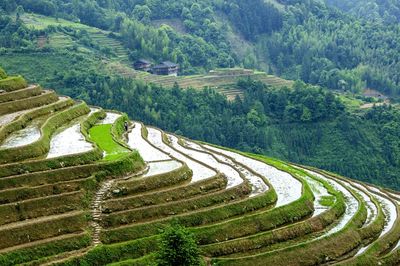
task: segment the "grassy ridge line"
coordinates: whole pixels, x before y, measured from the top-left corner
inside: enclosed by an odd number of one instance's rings
[[[13,77],[9,77],[0,80],[0,90],[5,90],[3,91],[10,92],[15,91],[27,87],[28,85],[25,79],[21,76],[17,76]]]
[[[120,198],[112,199],[105,202],[103,209],[107,212],[123,210],[129,207],[134,208],[139,208],[139,207],[156,205],[172,201],[175,201],[189,197],[191,197],[212,191],[216,191],[222,189],[226,187],[227,181],[223,176],[219,175],[216,178],[204,180],[205,181],[198,182],[185,186],[181,186],[168,189],[152,191],[148,193],[137,195]]]
[[[131,259],[119,262],[108,264],[108,266],[143,266],[156,265],[156,257],[155,253],[151,253],[151,254],[141,257],[137,259]],[[201,265],[205,265],[203,261]]]
[[[0,165],[0,178],[23,173],[43,171],[60,168],[81,165],[92,163],[102,158],[102,151],[98,148],[96,144],[91,141],[88,135],[88,130],[100,119],[105,115],[104,111],[100,111],[94,113],[91,115],[81,123],[81,131],[87,141],[91,142],[95,148],[87,152],[47,159],[34,160],[15,163],[7,164]]]
[[[0,115],[2,115],[24,110],[36,108],[41,106],[50,104],[55,102],[59,99],[55,91],[43,91],[43,93],[32,97],[13,101],[2,103],[0,105]]]
[[[367,239],[376,237],[381,231],[383,227],[384,223],[384,215],[381,208],[378,203],[378,215],[375,220],[369,225],[365,227],[359,229],[359,233],[362,239]],[[240,251],[243,250],[243,246],[240,246],[240,242],[236,245],[228,247],[232,248],[229,251],[232,253],[242,252]],[[218,248],[218,244],[214,245],[215,246],[210,246],[207,250],[212,254],[214,254],[216,248]],[[285,239],[285,237],[292,239],[293,230],[289,232],[283,235]],[[252,242],[254,241],[253,236],[251,244],[259,247],[263,243],[256,242]],[[310,219],[310,220],[320,219],[320,217],[326,215],[324,214]],[[226,255],[223,253],[217,254],[214,255]],[[308,223],[308,220],[300,223]],[[373,200],[376,205],[378,202],[375,200]],[[274,238],[271,243],[275,242]],[[221,243],[222,247],[225,243]],[[246,245],[246,242],[241,244]],[[281,231],[279,229],[275,231]],[[257,242],[257,236],[255,236]],[[363,263],[359,265],[364,265]],[[343,201],[343,197],[342,198]]]
[[[192,175],[192,171],[184,162],[183,165],[179,168],[167,173],[152,176],[144,178],[141,178],[118,182],[118,187],[121,192],[115,196],[135,195],[135,194],[147,192],[162,188],[166,188],[177,185],[186,184],[191,180]]]
[[[201,249],[208,257],[213,257],[248,251],[254,249],[258,249],[261,247],[285,241],[290,239],[294,239],[309,234],[320,231],[324,229],[335,221],[343,214],[346,208],[343,195],[337,191],[334,190],[332,186],[322,180],[320,180],[331,194],[336,197],[336,201],[332,207],[328,210],[319,215],[303,221],[280,228],[265,232],[260,232],[250,236],[202,246]]]
[[[69,181],[50,184],[41,185],[36,187],[20,187],[20,188],[4,190],[0,191],[0,204],[6,204],[15,202],[22,201],[55,195],[58,193],[62,193],[75,192],[81,189],[88,187],[92,187],[93,183],[97,184],[94,176],[91,177]]]
[[[371,266],[378,265],[379,265],[380,262],[380,265],[393,266],[398,266],[400,262],[400,249],[397,249],[389,254],[389,255],[383,257],[378,260],[375,260],[371,259],[372,263],[376,263],[374,264],[370,264]],[[366,264],[366,265],[370,266],[367,264]]]
[[[166,224],[170,223],[172,220],[176,220],[186,226],[191,226],[202,225],[213,222],[219,221],[246,213],[262,208],[269,208],[276,200],[276,196],[275,191],[271,190],[258,197],[254,197],[247,201],[245,200],[238,202],[229,204],[222,207],[200,211],[193,212],[188,214],[182,214],[169,218],[165,218],[160,220],[138,225],[133,225],[125,226],[110,230],[103,231],[101,237],[103,243],[112,243],[131,240],[132,239],[150,236],[158,233],[160,229],[164,228]]]
[[[351,182],[361,184],[367,192],[365,193],[371,196],[372,201],[377,208],[378,211],[375,219],[368,226],[360,228],[359,232],[361,236],[367,243],[372,242],[369,240],[374,240],[382,231],[385,224],[385,215],[380,204],[377,200],[373,195],[371,190],[367,189],[364,184],[358,181],[354,180],[350,180],[346,178],[336,174],[327,171],[321,170],[316,169],[312,167],[306,167],[309,169],[333,178],[347,182]],[[369,253],[370,249],[369,251],[364,253],[364,254],[353,259],[357,260],[362,257]],[[379,194],[383,197],[390,199],[390,198],[383,194]],[[397,217],[397,221],[400,219]],[[391,234],[392,229],[389,233]],[[352,261],[352,259],[349,260]],[[398,212],[399,214],[399,209]],[[347,259],[346,262],[347,264]]]
[[[355,257],[338,264],[339,265],[347,265],[351,266],[356,265],[379,265],[379,261],[382,256],[386,255],[387,252],[390,251],[393,246],[396,245],[400,237],[400,216],[398,215],[397,216],[394,227],[386,234],[375,241],[371,245],[362,255]],[[384,215],[381,215],[380,220],[381,220],[379,224],[374,226],[372,224],[371,226],[373,230],[379,226],[383,228],[385,222],[384,219]],[[399,205],[395,205],[397,206],[397,213],[400,214],[400,209]],[[375,237],[379,235],[380,231],[370,235],[376,236]],[[365,231],[368,229],[361,229],[361,231]],[[381,196],[386,197],[383,193]]]
[[[8,253],[0,254],[0,265],[7,266],[13,266],[19,264],[30,262],[28,265],[41,265],[40,261],[38,262],[31,262],[37,260],[43,260],[43,258],[64,252],[82,249],[90,245],[91,243],[91,239],[90,234],[86,232],[75,234],[70,234],[58,237],[52,238],[37,242],[30,243],[27,246]]]
[[[63,194],[50,196],[8,204],[0,205],[0,225],[21,221],[28,219],[39,218],[37,217],[59,214],[78,209],[82,206],[81,202],[84,194],[83,191],[76,191]]]
[[[41,136],[38,141],[32,143],[24,146],[0,150],[0,163],[6,163],[24,160],[25,159],[42,156],[48,152],[50,147],[50,139],[53,134],[56,130],[58,128],[64,124],[78,117],[88,113],[90,110],[84,102],[83,102],[66,110],[55,114],[48,118],[40,128]]]
[[[0,178],[0,190],[25,186],[28,185],[32,186],[46,184],[50,184],[65,181],[69,181],[78,179],[88,177],[97,172],[99,176],[118,177],[131,173],[138,172],[144,168],[144,164],[140,156],[136,151],[131,153],[128,153],[119,159],[114,161],[106,162],[106,161],[83,165],[40,172],[36,172],[8,177]]]
[[[42,88],[38,85],[33,85],[23,89],[19,90],[0,94],[0,103],[4,103],[12,101],[19,100],[27,98],[36,96],[38,95],[42,92]]]
[[[96,165],[81,165],[83,166],[61,168],[57,169],[40,172],[36,172],[17,175],[8,177],[0,178],[0,190],[9,189],[27,186],[37,186],[47,184],[51,184],[63,181],[70,181],[75,179],[84,178],[89,176],[93,174],[97,169]]]
[[[4,141],[6,137],[15,131],[22,129],[32,120],[38,117],[62,110],[73,105],[74,101],[68,98],[67,100],[61,100],[55,103],[45,106],[38,108],[36,108],[31,111],[20,116],[15,120],[8,124],[0,127],[0,143]]]
[[[248,195],[251,191],[251,187],[248,182],[243,182],[242,184],[233,188],[227,190],[223,190],[212,193],[178,201],[165,203],[160,205],[150,206],[136,209],[128,210],[112,213],[102,218],[105,227],[115,227],[124,224],[145,222],[154,219],[158,219],[173,215],[194,211],[220,204],[225,204],[238,198],[241,199]]]
[[[87,226],[86,213],[79,211],[72,212],[55,216],[29,220],[16,224],[8,225],[0,227],[0,249],[6,249],[31,242],[62,235],[72,233],[83,231]]]
[[[132,150],[127,143],[122,140],[125,130],[124,123],[129,121],[129,118],[127,114],[125,113],[121,113],[121,115],[115,122],[112,126],[111,131],[111,135],[112,135],[114,140],[119,144],[129,150]]]
[[[297,245],[286,248],[244,257],[231,259],[225,258],[213,259],[213,263],[216,265],[312,265],[321,264],[342,256],[355,248],[361,243],[362,239],[358,231],[365,222],[367,215],[366,207],[360,196],[350,189],[349,190],[359,203],[359,207],[356,213],[341,231],[326,237],[306,243],[297,244]]]
[[[231,220],[223,221],[219,223],[193,229],[193,231],[197,237],[200,244],[204,245],[236,238],[243,237],[257,233],[259,231],[266,231],[301,220],[312,214],[313,210],[313,201],[314,197],[308,185],[303,181],[302,197],[288,205],[286,205],[252,214],[248,214]]]
[[[108,245],[101,245],[97,246],[88,252],[88,253],[61,263],[55,265],[62,266],[91,265],[105,265],[109,263],[116,262],[121,260],[135,258],[139,258],[157,250],[158,248],[158,243],[159,237],[158,235],[149,237],[143,239],[137,240],[133,240],[125,242]]]

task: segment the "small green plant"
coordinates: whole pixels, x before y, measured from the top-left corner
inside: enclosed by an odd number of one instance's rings
[[[0,67],[0,79],[4,79],[7,78],[7,75],[5,71]]]
[[[164,231],[160,241],[160,249],[158,252],[156,257],[157,265],[162,266],[188,266],[201,265],[201,260],[199,250],[195,239],[192,233],[182,226],[176,223],[174,223]]]

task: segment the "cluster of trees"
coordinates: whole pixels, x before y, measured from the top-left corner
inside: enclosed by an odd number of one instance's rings
[[[268,34],[280,30],[283,25],[283,14],[276,9],[272,4],[266,3],[262,0],[247,1],[245,0],[237,0],[233,1],[225,1],[223,5],[217,6],[219,10],[228,15],[230,20],[240,33],[248,40],[256,41],[256,37],[262,34]]]
[[[38,32],[30,30],[18,19],[14,19],[10,16],[0,10],[0,50],[7,48],[15,48],[32,47],[34,42],[36,39]],[[3,6],[8,7],[3,4]]]
[[[337,90],[348,90],[356,92],[368,87],[379,90],[388,95],[397,96],[400,92],[400,49],[400,25],[396,23],[387,23],[388,17],[399,17],[399,4],[392,0],[369,0],[345,1],[327,0],[329,6],[320,1],[278,0],[279,8],[262,0],[247,1],[243,0],[226,1],[194,0],[165,1],[159,0],[133,0],[129,1],[117,0],[98,1],[90,0],[77,1],[63,0],[4,0],[0,5],[1,9],[11,12],[15,11],[18,5],[29,11],[60,17],[120,33],[122,41],[131,52],[131,59],[145,57],[156,61],[169,60],[179,63],[183,70],[183,74],[197,73],[218,67],[230,67],[240,64],[252,67],[258,67],[293,80],[301,79],[305,82],[315,84]],[[253,45],[254,50],[250,49],[245,56],[238,56],[237,52],[232,48],[228,24]],[[378,8],[377,14],[383,19],[370,19],[366,16],[350,16],[330,5],[338,6],[343,10],[358,10],[362,8],[373,14],[373,9],[368,8],[369,4]],[[168,26],[154,27],[152,22],[157,20],[168,21],[180,24],[180,31]]]
[[[314,1],[297,1],[291,1],[292,5],[287,7],[288,19],[284,20],[284,24],[281,30],[269,35],[260,36],[258,40],[258,46],[270,63],[275,73],[293,79],[300,79],[306,82],[320,85],[332,89],[358,91],[367,87],[378,89],[386,94],[394,96],[400,94],[400,73],[396,70],[400,68],[400,33],[400,28],[398,24],[387,25],[379,22],[356,19],[341,12]]]
[[[219,50],[213,45],[202,38],[190,35],[183,35],[176,32],[170,27],[166,25],[156,29],[145,25],[138,21],[132,20],[125,20],[121,25],[121,30],[122,40],[127,47],[132,51],[131,56],[132,60],[142,57],[148,58],[152,58],[157,61],[168,60],[179,63],[184,74],[189,74],[219,67],[233,67],[236,61],[230,56],[228,52],[223,49]]]
[[[109,1],[96,1],[92,0],[76,1],[52,0],[6,0],[0,7],[10,13],[15,11],[18,6],[23,7],[25,10],[45,15],[76,21],[88,25],[120,33],[121,40],[131,52],[131,58],[135,60],[142,57],[152,59],[156,61],[169,60],[179,63],[184,74],[200,72],[218,67],[234,67],[237,60],[230,50],[230,46],[224,38],[222,26],[216,23],[211,7],[211,3],[202,2],[196,3],[188,0],[174,1],[174,3],[163,1],[121,1],[117,0]],[[167,26],[157,28],[149,25],[150,20],[169,18],[178,17],[182,22],[188,34],[178,32]]]
[[[351,1],[337,0],[325,0],[328,4],[339,8],[347,12],[354,14],[360,18],[365,19],[378,21],[382,21],[385,23],[398,23],[400,20],[400,3],[395,0],[355,0]]]

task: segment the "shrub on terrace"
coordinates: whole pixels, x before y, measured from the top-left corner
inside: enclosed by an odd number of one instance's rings
[[[7,77],[7,75],[5,71],[0,67],[0,79],[8,78]]]
[[[194,237],[187,229],[182,226],[178,224],[174,224],[167,228],[161,237],[160,244],[160,249],[157,255],[157,265],[162,266],[194,266],[201,265],[201,261],[198,247],[196,241]]]

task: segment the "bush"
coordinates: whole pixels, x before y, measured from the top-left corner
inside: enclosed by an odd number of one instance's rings
[[[174,224],[166,229],[161,238],[160,245],[160,249],[157,254],[157,264],[161,266],[184,266],[201,265],[201,261],[197,244],[195,239],[193,235],[187,230],[183,227],[177,224]]]
[[[7,75],[5,71],[0,67],[0,79],[4,79],[7,78]]]

